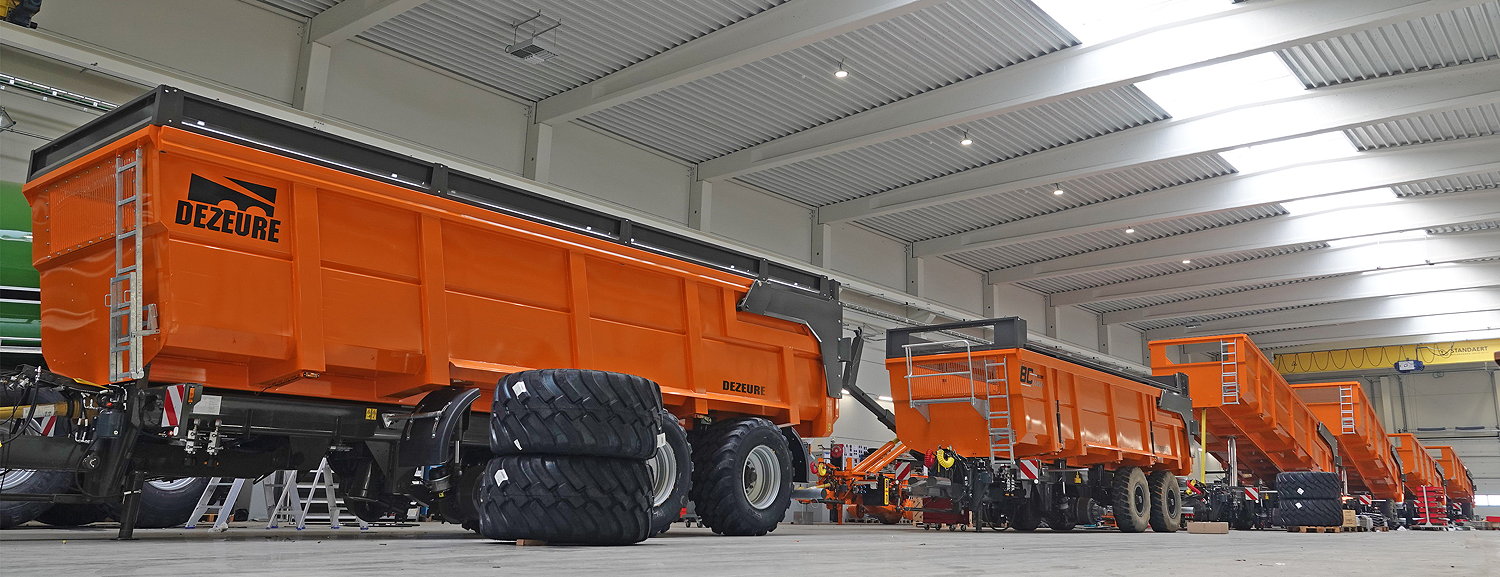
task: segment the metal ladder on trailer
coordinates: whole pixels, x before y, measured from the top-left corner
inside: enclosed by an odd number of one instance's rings
[[[967,403],[985,418],[989,437],[989,459],[992,465],[1002,464],[1015,465],[1015,434],[1012,426],[1008,366],[1004,359],[997,363],[987,361],[976,369],[972,351],[974,342],[960,339],[945,341],[908,344],[904,346],[906,357],[906,376],[909,405],[926,419],[930,420],[928,406],[933,404],[954,403]],[[965,354],[963,362],[951,362],[960,370],[941,370],[931,373],[917,373],[918,366],[913,357],[914,349],[949,346],[963,345]],[[970,389],[967,397],[955,397],[918,399],[914,393],[914,380],[925,378],[958,377],[969,379]],[[985,389],[981,395],[975,383],[984,383]],[[997,384],[1001,385],[999,394],[993,392]]]
[[[1011,420],[1010,386],[1007,372],[1008,364],[1004,358],[998,363],[986,363],[986,376],[996,375],[996,378],[986,378],[986,396],[984,401],[990,445],[990,457],[992,464],[1006,463],[1015,466],[1015,434]],[[993,392],[996,385],[1000,385],[1001,393],[997,395]]]
[[[1238,342],[1232,340],[1221,340],[1220,345],[1221,389],[1221,404],[1231,405],[1240,403],[1240,387],[1238,366],[1239,358]]]
[[[112,383],[144,378],[145,374],[142,346],[143,336],[157,333],[154,305],[144,304],[141,274],[143,270],[143,193],[145,176],[143,172],[143,150],[137,147],[132,158],[117,155],[114,178],[115,189],[114,202],[114,275],[109,282],[108,308],[110,321],[109,365]]]
[[[1339,386],[1339,398],[1340,414],[1341,434],[1354,434],[1357,432],[1355,411],[1354,408],[1354,394],[1352,385],[1345,385]]]

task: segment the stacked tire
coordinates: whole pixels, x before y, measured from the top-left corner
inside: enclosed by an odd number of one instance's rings
[[[673,434],[686,443],[680,424],[662,409],[659,385],[642,377],[599,371],[561,369],[526,371],[507,376],[497,385],[490,423],[490,449],[496,456],[486,464],[475,498],[480,534],[493,539],[608,545],[635,544],[665,529],[663,510],[671,508],[669,524],[680,510],[688,467],[664,483],[652,470],[661,462],[686,463],[686,446],[680,452],[662,448]],[[655,490],[665,486],[666,495],[658,497]]]
[[[1284,472],[1277,475],[1276,482],[1278,504],[1272,515],[1273,523],[1284,527],[1327,527],[1340,526],[1343,521],[1342,483],[1336,473],[1301,471],[1297,472]]]

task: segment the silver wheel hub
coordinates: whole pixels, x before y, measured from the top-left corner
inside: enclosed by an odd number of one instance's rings
[[[23,484],[37,473],[35,470],[18,469],[0,469],[0,492],[11,490]]]
[[[745,495],[751,506],[756,509],[765,509],[771,506],[779,492],[782,473],[779,462],[774,451],[769,446],[759,445],[751,450],[745,462],[743,473]]]
[[[647,463],[652,485],[652,508],[658,507],[665,503],[674,491],[678,473],[677,461],[675,450],[670,443],[665,443],[659,446],[651,459]]]
[[[184,478],[165,480],[155,480],[147,482],[157,490],[171,491],[178,490],[187,487],[196,481],[196,478]]]

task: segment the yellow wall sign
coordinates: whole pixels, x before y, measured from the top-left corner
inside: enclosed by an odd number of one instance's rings
[[[1494,361],[1500,349],[1500,338],[1468,341],[1355,348],[1278,354],[1274,355],[1274,363],[1281,374],[1299,374],[1340,371],[1390,369],[1396,362],[1404,360],[1418,360],[1427,365],[1437,365],[1461,363]]]

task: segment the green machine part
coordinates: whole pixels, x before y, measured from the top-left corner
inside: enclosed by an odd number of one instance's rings
[[[40,352],[40,328],[39,273],[32,267],[31,238],[31,211],[21,191],[21,184],[12,182],[0,182],[0,368],[21,362],[36,363]]]

